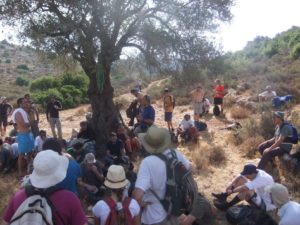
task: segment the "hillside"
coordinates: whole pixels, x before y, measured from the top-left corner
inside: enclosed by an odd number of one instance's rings
[[[15,84],[17,77],[20,77],[24,79],[33,80],[44,75],[53,75],[59,72],[57,68],[49,62],[41,60],[43,58],[41,54],[34,50],[29,47],[19,46],[13,45],[4,40],[0,42],[0,77],[1,81],[0,88],[0,96],[6,96],[10,98],[14,98],[18,97],[28,91],[28,87],[24,86],[22,87]]]

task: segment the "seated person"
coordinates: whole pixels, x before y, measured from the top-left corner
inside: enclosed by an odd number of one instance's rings
[[[258,164],[258,168],[264,170],[268,163],[269,162],[271,162],[274,166],[274,163],[273,158],[277,156],[281,156],[287,153],[289,154],[293,146],[293,144],[290,139],[293,137],[293,130],[291,126],[287,123],[285,122],[284,117],[284,112],[276,111],[275,113],[274,111],[272,118],[275,125],[276,125],[275,130],[274,137],[260,144],[258,148],[260,153],[263,156]]]
[[[39,134],[35,139],[34,145],[34,149],[38,152],[42,151],[42,147],[44,143],[47,138],[47,135],[45,130],[41,130],[40,129]]]
[[[74,144],[73,143],[72,147],[71,147],[67,149],[67,153],[71,155],[78,163],[81,163],[83,160],[85,156],[85,152],[83,148],[84,144],[82,142],[78,142]]]
[[[93,129],[88,125],[87,121],[84,121],[80,122],[80,130],[77,135],[77,138],[85,139],[87,141],[91,141],[95,140],[96,135],[95,134]]]
[[[114,132],[112,132],[110,138],[110,139],[106,144],[106,155],[104,159],[107,168],[111,165],[115,163],[115,161],[119,159],[123,156],[125,155],[124,145],[122,141],[119,139],[118,138],[116,133]]]
[[[133,135],[131,135],[129,134],[133,132],[130,132],[128,133],[124,127],[121,123],[117,130],[117,135],[118,139],[120,139],[124,144],[126,154],[129,156],[134,152],[138,152],[139,151],[141,147],[139,142],[137,138]]]
[[[243,200],[245,200],[249,203],[255,206],[264,211],[269,212],[275,209],[275,207],[272,203],[270,196],[266,191],[265,188],[269,186],[274,184],[273,177],[264,171],[259,169],[253,164],[246,164],[243,170],[240,175],[236,177],[232,183],[227,187],[225,193],[215,194],[211,194],[216,198],[214,203],[217,208],[221,210],[226,210],[230,207],[238,203]],[[226,198],[230,195],[235,194],[233,193],[238,193],[231,201],[227,202]]]
[[[103,198],[105,190],[103,187],[104,178],[103,171],[103,164],[96,160],[94,155],[92,154],[94,153],[88,153],[85,157],[83,162],[80,165],[81,176],[78,181],[79,186],[82,188],[82,193],[87,199],[89,203],[94,204],[102,198]]]
[[[127,156],[123,156],[119,163],[119,165],[120,165],[124,168],[126,176],[126,180],[127,178],[129,182],[128,189],[128,196],[131,196],[133,191],[135,187],[135,183],[137,179],[137,175],[135,171],[134,173],[134,166],[132,162],[130,162],[130,160]]]
[[[177,129],[177,135],[179,135],[184,138],[185,141],[193,140],[197,139],[198,135],[198,131],[194,124],[194,121],[191,120],[191,116],[189,114],[185,114],[184,117],[184,118],[179,125],[179,126]]]
[[[0,139],[0,171],[3,171],[3,173],[7,173],[13,168],[16,163],[17,158],[14,156],[13,151],[11,145],[7,143],[3,143],[2,139]]]
[[[262,101],[269,101],[273,99],[273,98],[277,96],[276,92],[274,91],[272,91],[272,89],[270,85],[268,85],[267,87],[266,85],[266,90],[258,95],[260,103]]]
[[[155,110],[151,104],[151,101],[150,96],[146,95],[145,95],[141,101],[142,110],[138,116],[138,123],[134,130],[135,135],[136,134],[141,133],[145,133],[148,129],[151,125],[152,126],[155,120]]]

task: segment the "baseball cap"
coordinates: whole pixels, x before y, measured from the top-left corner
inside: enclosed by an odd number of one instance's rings
[[[244,167],[243,172],[242,170],[241,175],[249,175],[255,173],[257,173],[257,167],[253,164],[246,164]]]

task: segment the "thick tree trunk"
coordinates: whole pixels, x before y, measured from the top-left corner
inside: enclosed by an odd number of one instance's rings
[[[109,73],[110,75],[110,69],[111,65],[103,66],[104,81],[102,90],[99,90],[99,86],[97,86],[97,77],[96,72],[89,74],[90,82],[88,93],[91,103],[93,115],[92,118],[92,125],[96,133],[96,140],[97,152],[99,155],[103,155],[105,150],[105,145],[109,137],[110,131],[115,130],[118,123],[118,117],[119,113],[118,110],[114,104],[113,99],[113,89],[111,85],[110,78]]]

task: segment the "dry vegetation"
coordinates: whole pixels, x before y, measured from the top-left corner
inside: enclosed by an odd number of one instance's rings
[[[235,106],[230,109],[230,114],[233,119],[243,119],[248,118],[251,113],[249,110],[244,107],[236,106]]]

